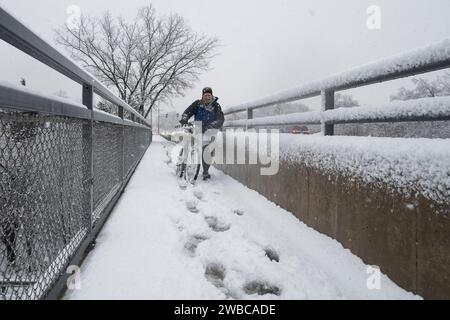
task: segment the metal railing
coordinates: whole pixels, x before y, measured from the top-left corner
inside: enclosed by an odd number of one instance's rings
[[[78,265],[90,247],[152,140],[151,126],[141,115],[115,95],[88,73],[43,40],[0,7],[0,38],[52,68],[82,85],[82,105],[52,96],[42,95],[23,88],[0,83],[0,300],[19,299],[57,299],[65,288],[67,277],[66,270],[69,265]],[[118,116],[94,109],[94,92],[118,107]]]
[[[370,114],[370,110],[365,110],[361,107],[354,108],[366,113],[366,117],[362,116],[357,119],[351,118],[345,119],[341,117],[334,119],[335,97],[336,92],[355,88],[429,72],[450,68],[450,38],[440,42],[380,61],[355,68],[346,72],[334,75],[319,81],[315,81],[265,98],[225,109],[224,114],[229,115],[241,112],[247,112],[247,120],[229,120],[225,122],[224,127],[245,127],[268,126],[284,124],[322,124],[322,132],[326,135],[334,135],[334,125],[345,123],[388,122],[413,121],[433,121],[450,120],[450,103],[446,101],[446,109],[439,113],[424,114],[416,112],[407,116],[403,114],[396,116],[386,116],[381,112],[375,117]],[[252,110],[309,98],[321,96],[321,112],[299,113],[277,116],[258,118],[254,119]],[[412,111],[415,105],[410,105]],[[395,103],[388,107],[395,107]]]

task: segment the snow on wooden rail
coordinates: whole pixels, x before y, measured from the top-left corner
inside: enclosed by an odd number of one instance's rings
[[[224,123],[226,127],[260,126],[302,124],[341,123],[387,122],[410,121],[450,120],[450,96],[443,97],[427,98],[405,101],[396,101],[380,107],[366,107],[342,108],[320,112],[309,112],[288,114],[282,115],[245,120],[231,120]]]
[[[438,70],[450,67],[450,39],[446,39],[439,42],[408,52],[399,54],[389,58],[363,65],[341,73],[336,74],[324,79],[305,84],[295,88],[283,91],[265,98],[225,109],[224,113],[229,114],[268,106],[279,103],[284,103],[320,95],[321,91],[330,90],[336,91],[354,88],[379,82],[391,80],[416,74]]]

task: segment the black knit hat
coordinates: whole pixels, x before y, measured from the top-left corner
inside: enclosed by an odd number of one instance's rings
[[[202,92],[203,94],[210,93],[212,95],[213,93],[212,88],[208,87],[204,87],[206,88],[203,88]]]

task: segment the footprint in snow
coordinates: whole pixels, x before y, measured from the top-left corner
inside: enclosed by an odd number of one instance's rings
[[[204,198],[204,193],[202,191],[198,190],[194,190],[193,194],[194,194],[195,197],[199,200],[203,200]]]
[[[279,262],[280,260],[280,258],[278,252],[274,249],[270,247],[266,247],[265,249],[264,247],[264,251],[267,257],[272,261]]]
[[[208,240],[208,237],[201,235],[193,235],[195,236],[191,236],[184,246],[190,256],[193,257],[195,256],[195,253],[198,246],[201,242]]]
[[[242,210],[236,209],[238,210],[234,210],[233,213],[239,216],[243,216],[244,215],[244,211]]]
[[[182,180],[180,180],[179,179],[178,184],[181,190],[186,190],[188,185],[186,181]]]
[[[244,292],[248,295],[252,295],[256,294],[262,296],[267,294],[271,294],[279,296],[281,293],[281,289],[277,286],[273,285],[266,281],[263,281],[255,280],[245,284],[243,288]]]
[[[215,263],[211,263],[206,266],[205,273],[205,278],[212,284],[217,288],[224,293],[227,298],[233,298],[233,297],[230,293],[230,291],[226,288],[224,284],[224,280],[226,275],[226,271],[225,267],[221,264]]]
[[[193,213],[198,213],[199,211],[197,207],[197,203],[198,204],[196,200],[188,200],[190,201],[186,201],[186,206],[189,211]]]
[[[223,232],[228,231],[231,227],[231,225],[227,223],[222,221],[216,217],[212,216],[207,216],[206,218],[205,216],[205,220],[211,229],[216,232]]]

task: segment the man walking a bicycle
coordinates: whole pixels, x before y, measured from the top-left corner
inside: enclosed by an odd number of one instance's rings
[[[220,104],[217,102],[219,98],[213,96],[213,90],[209,87],[207,87],[202,90],[202,99],[194,101],[184,112],[180,121],[181,125],[186,125],[191,117],[194,116],[194,121],[202,122],[202,133],[204,133],[210,129],[221,129],[223,125],[224,121],[224,115],[221,108]],[[209,171],[210,164],[206,163],[202,154],[203,180],[207,180],[211,178]],[[203,146],[203,153],[206,147],[207,146]]]

